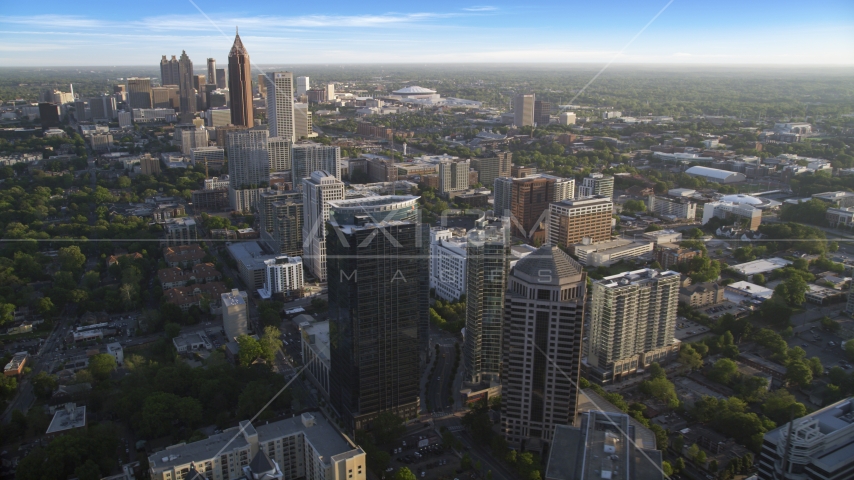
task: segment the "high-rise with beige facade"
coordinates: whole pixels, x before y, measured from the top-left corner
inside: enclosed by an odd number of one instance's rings
[[[573,198],[575,186],[575,180],[544,174],[535,174],[522,178],[499,177],[494,181],[495,195],[494,209],[496,216],[504,216],[509,212],[511,219],[511,229],[513,234],[530,240],[538,239],[543,240],[545,235],[543,226],[546,222],[550,203]]]
[[[549,205],[547,236],[547,242],[551,244],[566,247],[582,242],[584,238],[589,238],[591,243],[607,241],[611,239],[611,231],[613,204],[609,197],[602,196],[591,197],[560,201]]]

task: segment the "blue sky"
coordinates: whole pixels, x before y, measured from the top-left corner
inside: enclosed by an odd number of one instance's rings
[[[156,64],[162,54],[179,54],[183,49],[199,65],[209,56],[224,63],[237,24],[253,62],[286,64],[325,63],[493,63],[497,62],[723,64],[758,65],[854,65],[854,1],[726,0],[654,0],[490,2],[360,2],[333,0],[322,2],[183,0],[131,2],[46,0],[37,2],[3,0],[0,9],[0,66],[75,66]]]

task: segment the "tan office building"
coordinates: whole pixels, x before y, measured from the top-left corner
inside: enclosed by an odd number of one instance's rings
[[[550,204],[549,209],[549,218],[547,232],[547,239],[548,243],[565,247],[582,242],[585,238],[589,238],[591,243],[603,242],[611,239],[611,231],[613,204],[609,197],[598,195],[593,197],[571,200],[566,200]]]

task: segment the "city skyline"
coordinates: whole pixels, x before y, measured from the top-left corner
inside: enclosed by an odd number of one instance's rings
[[[291,16],[268,15],[269,5],[261,3],[235,14],[225,2],[188,3],[168,6],[174,14],[154,16],[158,3],[127,7],[121,16],[95,2],[87,11],[52,1],[37,10],[26,4],[8,5],[0,19],[0,61],[9,66],[145,65],[179,44],[191,57],[224,59],[232,40],[229,35],[235,26],[241,27],[245,43],[251,44],[254,63],[379,63],[540,62],[553,63],[588,62],[693,64],[806,65],[854,65],[854,8],[846,2],[831,0],[813,3],[808,11],[796,7],[795,2],[725,2],[716,4],[716,12],[727,11],[725,21],[689,3],[660,1],[601,5],[540,3],[521,6],[503,2],[480,5],[432,4],[430,9],[402,11],[400,5],[374,2],[366,11],[363,5],[331,4],[323,13],[296,6]],[[783,42],[781,32],[799,32],[797,42]]]

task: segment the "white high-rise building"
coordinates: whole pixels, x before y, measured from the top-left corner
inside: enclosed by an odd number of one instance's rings
[[[578,197],[587,197],[595,195],[602,195],[613,199],[614,189],[614,178],[611,176],[598,173],[591,173],[590,175],[582,180],[582,184],[578,186]]]
[[[278,257],[264,261],[265,267],[265,274],[264,287],[258,290],[259,296],[264,299],[269,299],[274,295],[280,294],[286,297],[297,295],[304,286],[303,273],[303,266],[302,259],[298,257],[278,256]]]
[[[441,299],[448,301],[457,301],[466,291],[466,251],[467,243],[465,237],[454,236],[452,231],[448,229],[438,229],[430,231],[430,280],[429,285]]]
[[[268,127],[271,137],[281,137],[294,141],[294,113],[293,90],[293,76],[291,72],[270,72],[265,77],[267,94],[266,98]]]
[[[335,87],[334,83],[330,82],[332,83],[327,84],[326,88],[327,94],[327,99],[329,102],[333,102],[336,98],[335,93]]]
[[[317,171],[325,171],[331,174],[337,179],[341,180],[340,165],[340,148],[336,146],[327,146],[322,144],[307,142],[301,142],[294,145],[292,149],[292,179],[295,184],[299,184],[302,178],[309,178],[312,172]]]
[[[674,336],[677,313],[680,274],[672,271],[660,271],[653,269],[643,269],[606,277],[592,284],[592,303],[588,363],[590,371],[588,377],[602,383],[610,383],[648,366],[654,362],[662,362],[678,350]]]
[[[305,95],[310,88],[310,78],[307,76],[296,77],[296,96],[300,96]]]
[[[345,184],[326,171],[313,171],[309,178],[302,179],[304,216],[303,225],[303,244],[304,258],[311,273],[321,281],[326,281],[326,223],[329,218],[329,200],[343,200],[345,196]]]
[[[271,172],[283,172],[290,171],[292,167],[291,157],[292,153],[293,141],[287,137],[272,137],[268,139],[268,149],[270,169]]]
[[[227,140],[229,176],[230,181],[229,192],[229,198],[232,210],[241,211],[248,211],[256,205],[260,194],[266,187],[269,181],[270,173],[270,163],[268,155],[268,132],[264,130],[239,130],[237,131],[229,132]]]
[[[208,147],[209,137],[207,129],[203,127],[181,130],[181,145],[182,153],[187,156],[191,156],[193,148]]]

